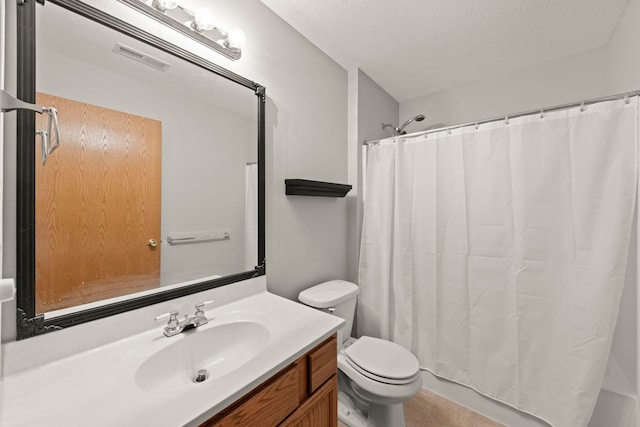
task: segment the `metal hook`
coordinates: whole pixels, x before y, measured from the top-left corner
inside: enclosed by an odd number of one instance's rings
[[[48,115],[48,121],[47,130],[49,138],[49,141],[53,140],[53,145],[47,144],[47,153],[51,154],[58,148],[60,144],[59,131],[59,127],[57,115],[57,109],[53,107],[45,107],[44,110]]]
[[[43,167],[45,164],[47,160],[49,152],[50,154],[49,147],[49,133],[45,130],[36,130],[35,134],[41,136],[41,160]]]
[[[628,104],[632,101],[629,99],[629,95],[630,94],[626,93],[624,98],[625,102],[625,104]]]
[[[583,101],[582,100],[581,105],[580,111],[582,112],[586,111],[586,108],[585,101]]]
[[[510,124],[509,116],[506,116],[505,119],[505,124],[508,125]]]
[[[544,111],[542,108],[540,111],[540,118],[543,119],[544,119],[545,115],[544,116]]]
[[[475,124],[475,130],[478,130],[479,128],[479,124],[477,121]]]

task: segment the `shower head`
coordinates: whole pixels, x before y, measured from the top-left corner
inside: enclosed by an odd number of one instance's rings
[[[382,123],[382,129],[385,129],[387,127],[391,127],[394,131],[394,135],[403,135],[407,133],[403,129],[408,125],[414,121],[418,121],[416,122],[422,121],[426,118],[424,115],[420,114],[420,115],[415,116],[404,122],[401,126],[397,127],[392,126],[394,125]]]
[[[399,128],[397,128],[396,132],[400,135],[407,134],[404,130],[404,128],[412,122],[414,121],[419,122],[424,120],[425,116],[421,114],[413,117],[404,122]]]

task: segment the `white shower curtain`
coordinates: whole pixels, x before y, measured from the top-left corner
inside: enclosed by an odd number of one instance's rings
[[[258,205],[258,176],[257,178],[258,168],[257,164],[247,164],[245,171],[245,252],[245,270],[253,270],[258,263],[258,255],[257,251],[258,239],[258,227],[257,223]]]
[[[627,259],[636,194],[637,171],[638,99],[634,98],[559,111],[535,115],[421,136],[392,138],[370,147],[368,153],[363,232],[360,253],[358,322],[360,333],[392,340],[415,352],[423,368],[437,375],[469,386],[480,392],[561,427],[587,425],[600,390],[619,307]]]

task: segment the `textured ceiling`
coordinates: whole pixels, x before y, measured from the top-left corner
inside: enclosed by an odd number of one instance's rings
[[[629,0],[344,0],[261,0],[270,8],[317,46],[347,69],[359,67],[400,102],[423,95],[563,57],[606,45],[625,9]]]

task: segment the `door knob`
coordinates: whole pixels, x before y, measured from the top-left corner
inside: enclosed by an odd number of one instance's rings
[[[147,246],[149,246],[151,248],[156,248],[158,244],[156,240],[154,239],[150,239],[149,241],[148,239]]]

